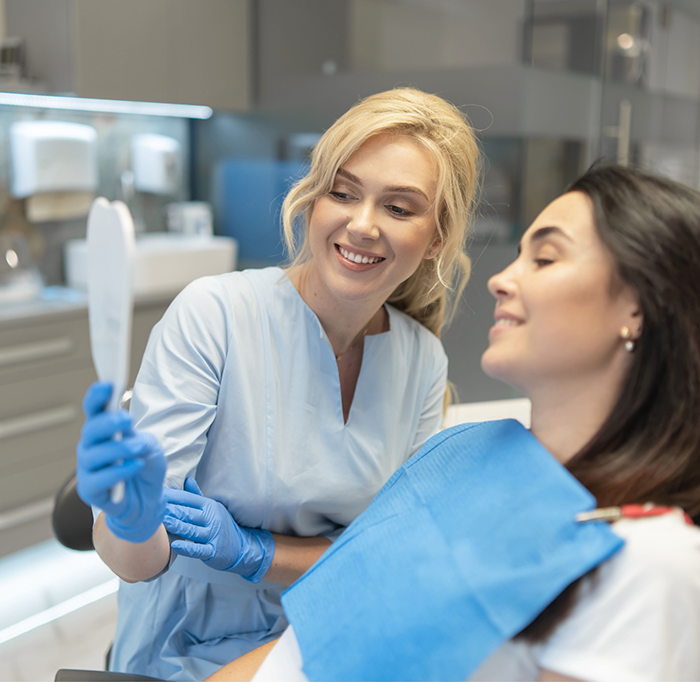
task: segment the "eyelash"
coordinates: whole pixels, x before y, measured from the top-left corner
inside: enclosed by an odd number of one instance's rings
[[[341,201],[346,201],[350,200],[354,198],[353,196],[347,193],[334,191],[330,191],[330,195],[334,198]]]
[[[413,216],[413,212],[404,208],[389,204],[391,205],[386,205],[387,210],[396,217],[401,218],[405,218]],[[332,191],[329,194],[335,199],[342,202],[348,202],[356,198],[352,195],[344,192]]]
[[[398,217],[410,217],[414,215],[414,213],[407,209],[402,208],[394,205],[387,205],[388,211]]]
[[[535,265],[536,263],[539,267],[543,267],[552,263],[555,262],[551,259],[541,258],[536,258],[538,259],[534,259]]]

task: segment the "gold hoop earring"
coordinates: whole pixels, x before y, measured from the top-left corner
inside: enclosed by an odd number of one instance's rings
[[[621,328],[620,335],[625,342],[624,346],[626,351],[631,352],[635,349],[635,341],[631,339],[632,335],[631,330],[625,326]]]

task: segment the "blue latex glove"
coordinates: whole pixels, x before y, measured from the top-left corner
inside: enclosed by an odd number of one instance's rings
[[[185,490],[165,489],[166,512],[163,523],[167,531],[184,539],[172,541],[171,548],[177,554],[202,560],[206,565],[217,570],[237,573],[250,582],[259,582],[268,570],[273,558],[275,545],[270,531],[240,527],[222,503],[204,496],[194,479],[190,477],[185,482]]]
[[[96,382],[87,390],[83,403],[86,419],[77,448],[77,493],[86,504],[95,506],[103,510],[108,528],[119,538],[135,543],[144,542],[153,536],[161,523],[165,509],[162,484],[166,469],[166,459],[156,438],[150,434],[134,430],[132,417],[124,410],[106,413],[105,407],[113,389],[110,383]],[[119,503],[113,503],[109,491],[120,481],[125,481],[124,497]]]

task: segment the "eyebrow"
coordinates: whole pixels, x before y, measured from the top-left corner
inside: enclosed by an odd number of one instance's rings
[[[394,186],[392,187],[385,187],[385,192],[410,193],[418,194],[426,199],[426,201],[431,202],[425,191],[419,188],[411,186]],[[364,186],[358,177],[341,167],[337,169],[337,174],[358,185],[359,186]]]
[[[563,237],[569,241],[573,242],[572,238],[560,228],[555,226],[545,226],[534,231],[530,237],[530,242],[531,244],[536,241],[540,241],[551,236],[558,236]],[[518,246],[518,253],[520,253],[522,245],[522,241]]]

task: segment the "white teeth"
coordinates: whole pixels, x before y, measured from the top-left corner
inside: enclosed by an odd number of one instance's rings
[[[356,263],[367,264],[371,264],[384,260],[380,257],[372,257],[362,256],[358,254],[355,254],[344,249],[342,247],[338,247],[342,255],[347,259]]]
[[[512,319],[502,318],[495,322],[495,326],[510,326],[514,327],[519,325],[520,323],[519,321]]]

